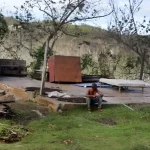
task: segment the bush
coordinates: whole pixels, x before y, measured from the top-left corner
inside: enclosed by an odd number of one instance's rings
[[[32,71],[30,75],[31,75],[32,78],[36,78],[37,79],[41,78],[41,74],[37,74],[35,71],[41,68],[42,64],[43,64],[44,54],[44,48],[43,47],[39,47],[38,49],[31,54],[32,56],[35,60],[36,61],[32,62],[30,66]]]
[[[4,20],[4,16],[0,13],[0,40],[4,38],[5,34],[8,32],[8,28],[5,18]]]

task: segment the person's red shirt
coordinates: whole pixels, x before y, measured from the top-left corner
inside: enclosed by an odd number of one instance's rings
[[[87,93],[86,96],[87,97],[96,97],[96,92],[99,96],[103,96],[103,94],[98,90],[99,89],[95,90],[92,88],[90,88]]]

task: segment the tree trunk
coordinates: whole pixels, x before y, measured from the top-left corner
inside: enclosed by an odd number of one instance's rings
[[[144,68],[145,64],[144,61],[145,57],[145,53],[144,53],[141,58],[141,62],[140,73],[140,80],[144,79],[143,78]]]
[[[41,83],[40,90],[40,94],[42,97],[43,93],[43,89],[45,85],[45,78],[46,72],[47,60],[47,56],[49,45],[49,39],[46,40],[44,55],[44,59],[42,73]]]

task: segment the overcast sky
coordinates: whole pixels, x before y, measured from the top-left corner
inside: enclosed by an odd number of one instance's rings
[[[11,15],[10,10],[12,13],[15,9],[14,10],[14,6],[18,7],[22,5],[23,4],[25,0],[0,0],[0,8],[4,8],[6,10],[4,11],[8,10],[7,11],[5,14],[5,15],[9,15],[9,16]],[[136,18],[138,18],[138,20],[142,20],[143,18],[143,16],[147,16],[147,19],[150,15],[150,0],[144,0],[141,6],[141,9],[137,14]],[[101,18],[103,19],[100,19],[98,24],[99,24],[100,27],[105,28],[107,27],[107,23],[109,22],[109,18],[104,18],[106,19]],[[97,21],[88,21],[87,23],[91,25],[97,25]],[[38,12],[36,12],[37,16],[41,18],[42,17],[40,13]],[[119,0],[117,1],[120,2],[121,5],[123,1],[124,2],[127,0]]]

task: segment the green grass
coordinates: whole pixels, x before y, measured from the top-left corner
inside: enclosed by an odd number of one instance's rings
[[[96,109],[90,114],[86,111],[86,107],[82,106],[70,111],[65,111],[63,114],[51,113],[48,116],[41,120],[33,121],[28,124],[28,128],[32,129],[29,135],[25,137],[22,141],[12,144],[8,144],[0,143],[0,150],[10,150],[8,149],[15,150],[150,150],[150,111],[149,107],[146,107],[138,109],[135,108],[135,111],[132,111],[127,108],[120,105],[106,105],[103,112],[99,113]],[[102,120],[112,120],[117,124],[113,125],[103,124],[101,121]],[[11,122],[4,120],[0,120],[2,124],[10,124]],[[70,140],[73,142],[67,145],[63,142],[66,140]]]

